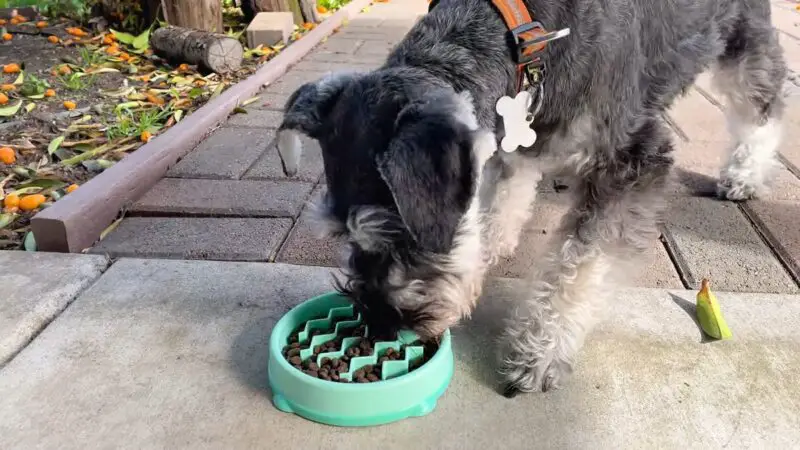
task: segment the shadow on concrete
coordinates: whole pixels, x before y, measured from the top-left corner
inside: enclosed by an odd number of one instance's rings
[[[230,364],[232,370],[243,383],[256,390],[267,393],[271,398],[268,376],[269,346],[270,333],[278,319],[272,315],[267,315],[258,318],[248,324],[236,338],[230,350]]]
[[[519,290],[515,291],[514,286],[518,287],[525,284],[523,280],[495,279],[488,281],[484,289],[485,295],[480,299],[471,319],[463,322],[461,326],[453,330],[454,342],[454,355],[457,361],[465,366],[469,375],[478,382],[495,391],[500,395],[502,387],[502,379],[498,371],[502,357],[498,338],[502,333],[505,320],[516,303]]]
[[[716,188],[717,178],[681,168],[674,168],[675,182],[681,185],[688,190],[690,195],[700,197],[716,197]]]
[[[700,335],[700,343],[706,344],[704,343],[714,342],[714,340],[708,336],[703,332],[699,322],[696,315],[696,304],[681,297],[673,293],[669,293],[672,300],[675,304],[687,313],[696,325]]]

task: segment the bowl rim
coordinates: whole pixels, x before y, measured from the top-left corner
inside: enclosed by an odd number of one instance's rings
[[[336,297],[347,298],[335,291],[331,291],[310,298],[296,305],[282,316],[275,324],[270,334],[269,353],[270,359],[275,358],[279,366],[284,369],[288,369],[292,377],[316,387],[323,387],[363,392],[367,390],[390,388],[394,386],[413,382],[415,378],[425,376],[425,367],[437,365],[432,363],[440,363],[446,358],[452,357],[451,340],[451,334],[449,328],[444,331],[439,347],[433,357],[420,367],[404,375],[387,380],[367,383],[341,383],[314,378],[291,366],[281,353],[282,349],[276,331],[284,321],[288,322],[290,316],[298,309],[308,303],[321,300],[330,297]]]

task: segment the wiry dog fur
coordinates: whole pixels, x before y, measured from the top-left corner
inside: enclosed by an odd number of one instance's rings
[[[508,30],[489,0],[442,0],[407,35],[380,69],[366,74],[335,74],[297,89],[287,104],[280,149],[288,173],[295,171],[299,149],[292,133],[304,133],[319,141],[323,152],[328,191],[323,210],[328,232],[342,236],[350,249],[342,291],[352,296],[374,330],[387,333],[407,325],[426,337],[435,336],[471,313],[488,265],[514,251],[544,171],[570,178],[575,200],[546,259],[540,263],[529,295],[511,315],[505,332],[503,368],[509,393],[557,388],[567,379],[585,337],[602,315],[616,279],[628,273],[626,266],[652,244],[671,165],[672,142],[661,115],[705,68],[715,67],[719,87],[727,95],[733,142],[729,162],[720,174],[719,196],[736,201],[764,192],[772,176],[783,105],[780,93],[787,71],[770,21],[768,0],[681,0],[666,2],[647,0],[528,0],[531,12],[548,30],[570,27],[571,36],[551,43],[543,55],[547,68],[543,106],[533,125],[540,138],[533,147],[510,154],[494,152],[503,132],[493,108],[500,96],[513,94],[514,72]]]

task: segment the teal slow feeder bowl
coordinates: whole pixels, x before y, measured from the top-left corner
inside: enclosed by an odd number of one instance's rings
[[[310,420],[330,425],[354,427],[380,425],[411,417],[421,417],[431,412],[451,381],[454,369],[450,330],[444,333],[436,353],[420,367],[409,372],[409,363],[423,356],[423,347],[409,346],[405,347],[405,360],[385,361],[382,366],[382,380],[369,383],[341,383],[314,378],[293,367],[283,356],[282,351],[289,342],[289,336],[305,323],[298,340],[311,344],[299,354],[304,361],[313,356],[313,348],[334,339],[341,328],[356,327],[361,323],[360,315],[354,320],[341,320],[354,317],[352,304],[338,293],[329,293],[308,300],[292,309],[275,325],[270,338],[268,374],[274,405],[282,411],[295,414]],[[402,330],[396,341],[375,342],[375,352],[370,356],[353,357],[350,361],[349,371],[338,376],[350,380],[354,372],[369,364],[375,365],[380,354],[391,347],[398,351],[403,346],[417,341],[416,333]],[[340,357],[348,348],[358,345],[359,338],[344,338],[340,351],[320,353],[318,359]],[[328,330],[336,322],[334,333],[311,336],[313,330]]]

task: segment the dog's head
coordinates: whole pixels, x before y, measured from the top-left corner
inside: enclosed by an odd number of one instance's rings
[[[478,293],[483,272],[479,218],[476,196],[481,169],[496,147],[493,134],[479,132],[470,98],[447,87],[426,80],[425,76],[379,71],[368,74],[337,74],[301,86],[287,101],[284,120],[278,132],[278,144],[285,171],[290,175],[296,172],[300,158],[302,133],[316,140],[322,149],[328,193],[317,209],[325,235],[342,237],[349,249],[344,269],[346,280],[337,287],[352,298],[372,330],[378,334],[390,334],[408,326],[424,338],[437,336],[470,312]]]

